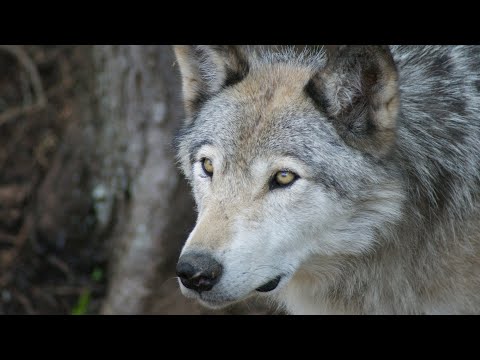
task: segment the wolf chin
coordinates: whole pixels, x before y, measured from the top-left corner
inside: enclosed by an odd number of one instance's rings
[[[182,80],[186,119],[175,142],[180,166],[192,188],[198,211],[198,219],[182,250],[176,269],[182,293],[210,308],[220,308],[253,296],[264,296],[281,309],[293,314],[453,314],[480,313],[480,46],[343,46],[330,55],[317,46],[298,51],[295,47],[269,48],[217,45],[213,46],[175,46],[175,53]]]

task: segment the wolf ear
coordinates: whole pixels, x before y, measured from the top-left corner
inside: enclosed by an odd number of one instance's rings
[[[248,74],[249,68],[247,57],[243,51],[239,46],[231,45],[176,45],[174,50],[180,70],[182,80],[183,94],[187,115],[191,116],[197,112],[205,100],[225,87],[232,85],[240,81]]]
[[[319,110],[325,113],[346,143],[353,147],[371,154],[379,156],[386,154],[395,142],[395,135],[396,121],[399,105],[398,75],[394,61],[388,46],[342,46],[329,60],[325,68],[321,69],[309,82],[306,87],[306,92],[313,99]]]

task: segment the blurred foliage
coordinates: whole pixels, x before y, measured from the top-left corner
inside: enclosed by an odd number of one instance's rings
[[[71,314],[74,315],[84,315],[88,313],[88,309],[90,302],[91,298],[91,294],[89,289],[83,291],[78,300],[76,305],[75,306],[72,310]]]
[[[101,282],[104,276],[104,273],[102,269],[98,267],[96,267],[93,271],[91,277],[93,281],[97,282]]]
[[[71,315],[85,315],[89,313],[89,306],[91,302],[91,293],[90,289],[85,289],[81,294],[77,302],[71,311]],[[99,267],[95,267],[91,274],[91,278],[93,281],[98,283],[102,281],[104,277],[104,270]]]

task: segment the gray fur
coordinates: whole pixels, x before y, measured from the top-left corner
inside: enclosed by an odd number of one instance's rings
[[[299,54],[288,48],[278,51],[247,49],[250,71],[241,82],[222,89],[208,98],[199,110],[188,118],[177,142],[178,154],[182,169],[192,184],[201,214],[204,201],[209,209],[219,205],[226,217],[240,217],[244,227],[261,227],[259,218],[279,216],[278,224],[289,223],[302,234],[290,236],[308,238],[312,251],[299,265],[291,266],[290,281],[270,297],[293,313],[479,313],[480,307],[480,46],[390,46],[397,82],[392,89],[398,90],[399,104],[393,115],[393,142],[377,151],[378,137],[374,146],[363,147],[351,142],[337,128],[338,117],[332,117],[304,92],[293,90],[281,101],[278,92],[287,89],[288,83],[299,79],[302,90],[311,78],[319,77],[319,90],[329,105],[341,109],[358,105],[348,102],[363,85],[353,71],[332,67],[333,81],[342,81],[339,90],[331,94],[320,84],[326,84],[324,74],[329,65],[322,49]],[[301,223],[302,208],[292,204],[280,214],[271,215],[265,206],[267,194],[252,173],[251,164],[258,158],[276,158],[280,156],[292,158],[307,169],[308,192],[323,193],[336,207],[330,210],[339,213],[337,222],[329,223],[328,232],[337,242],[323,239],[324,234],[310,234],[307,223]],[[207,144],[219,151],[225,160],[216,170],[209,195],[197,189],[193,170],[198,150]],[[365,97],[363,105],[372,111],[371,99]],[[247,211],[261,215],[254,222]],[[299,69],[308,76],[294,74]]]

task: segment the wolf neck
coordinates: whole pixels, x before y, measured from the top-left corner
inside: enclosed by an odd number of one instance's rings
[[[396,239],[379,239],[383,244],[367,254],[352,256],[318,256],[312,259],[299,271],[295,275],[281,294],[280,302],[284,304],[288,312],[294,314],[409,314],[469,312],[467,308],[456,309],[456,302],[465,304],[465,298],[473,298],[477,295],[466,293],[465,282],[479,282],[472,274],[472,265],[478,261],[467,240],[460,238],[469,232],[480,232],[479,226],[472,222],[465,222],[466,229],[460,229],[453,226],[447,231],[445,226],[436,230],[432,227],[414,230],[407,222],[399,225]],[[442,299],[442,302],[432,302],[431,299]],[[459,247],[457,242],[463,242],[463,247]]]

